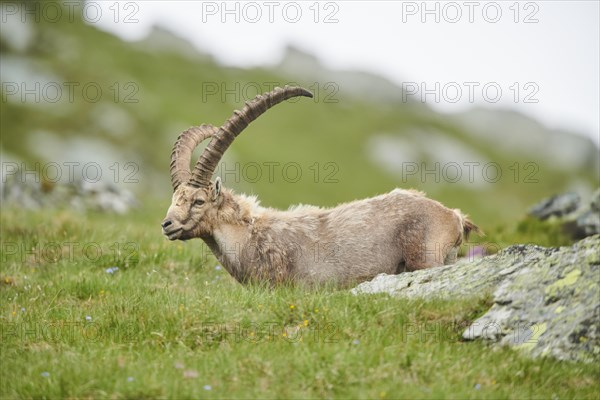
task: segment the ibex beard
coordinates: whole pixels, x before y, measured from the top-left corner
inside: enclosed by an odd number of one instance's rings
[[[303,88],[286,86],[257,97],[218,128],[208,125],[190,128],[180,135],[174,146],[171,157],[171,179],[174,191],[172,203],[162,224],[163,234],[170,240],[202,239],[229,273],[240,282],[327,284],[346,286],[368,280],[381,273],[394,274],[453,263],[456,259],[459,247],[472,231],[478,231],[477,227],[458,210],[452,210],[416,191],[396,189],[387,194],[343,204],[331,209],[300,205],[285,211],[261,207],[256,198],[238,194],[222,186],[220,179],[211,180],[216,166],[226,150],[247,125],[271,107],[289,98],[299,96],[313,97],[311,93]],[[201,142],[210,138],[193,171],[189,169],[192,152]]]

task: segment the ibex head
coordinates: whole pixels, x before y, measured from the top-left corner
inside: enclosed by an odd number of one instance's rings
[[[170,240],[185,240],[210,236],[216,226],[222,218],[231,214],[232,210],[226,209],[225,195],[219,177],[212,183],[211,179],[218,163],[227,149],[238,135],[254,120],[271,107],[287,99],[298,96],[312,97],[311,93],[303,88],[286,86],[284,89],[276,88],[271,92],[257,96],[252,102],[247,102],[241,111],[235,110],[233,115],[219,128],[206,124],[188,129],[181,134],[175,143],[171,156],[170,173],[174,192],[171,205],[162,224],[163,234]],[[189,171],[192,152],[203,140],[211,139],[198,160],[193,171]]]

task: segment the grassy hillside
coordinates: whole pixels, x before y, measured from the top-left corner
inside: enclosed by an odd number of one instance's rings
[[[566,189],[597,186],[597,155],[582,154],[583,166],[566,168],[551,161],[538,145],[533,152],[523,152],[518,144],[509,150],[478,138],[479,132],[451,117],[433,112],[422,103],[372,100],[373,93],[361,99],[353,90],[352,81],[346,75],[338,81],[320,78],[323,67],[315,65],[315,77],[305,70],[302,78],[286,72],[290,68],[254,69],[224,68],[202,53],[192,53],[190,45],[159,30],[148,40],[136,43],[126,42],[77,20],[71,23],[66,20],[59,23],[42,22],[28,25],[33,38],[25,50],[16,50],[10,45],[8,24],[1,42],[3,98],[0,120],[2,135],[1,151],[5,159],[26,161],[31,169],[35,162],[96,161],[102,164],[105,177],[113,177],[108,167],[119,161],[121,170],[126,162],[133,162],[140,168],[136,175],[140,182],[127,185],[151,201],[169,199],[168,161],[172,144],[181,130],[200,123],[221,124],[245,99],[267,90],[275,83],[297,82],[315,91],[315,100],[303,99],[278,106],[256,121],[231,147],[223,168],[230,173],[222,174],[227,185],[259,195],[264,204],[286,208],[293,203],[310,203],[327,206],[388,191],[397,186],[420,188],[449,206],[463,209],[486,228],[520,219],[528,206],[540,198]],[[373,139],[378,137],[404,140],[392,162],[413,164],[391,172],[371,150]],[[7,92],[6,82],[40,88],[38,96]],[[375,94],[377,85],[393,85],[372,76]],[[62,94],[55,102],[53,88],[61,86]],[[465,162],[480,162],[471,172]],[[457,164],[462,178],[455,182]],[[361,80],[369,79],[369,74],[358,74]],[[400,94],[402,88],[385,87]],[[69,99],[69,87],[73,87],[73,97]],[[456,147],[465,154],[455,156]]]
[[[357,297],[344,290],[283,287],[273,290],[262,286],[240,286],[220,268],[212,256],[201,252],[198,241],[182,244],[168,242],[155,233],[155,224],[147,219],[147,213],[135,213],[126,219],[61,211],[33,214],[21,210],[1,215],[2,263],[0,294],[2,309],[0,316],[2,366],[0,370],[0,397],[5,398],[73,397],[80,398],[323,398],[596,398],[600,366],[553,361],[549,359],[531,360],[511,350],[491,351],[484,342],[463,342],[460,337],[464,329],[490,306],[490,294],[459,301],[408,301],[381,296]]]

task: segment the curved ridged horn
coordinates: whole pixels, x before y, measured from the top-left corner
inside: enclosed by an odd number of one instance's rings
[[[198,127],[192,127],[181,133],[174,145],[171,155],[170,170],[172,186],[174,191],[183,183],[187,183],[191,176],[190,167],[190,162],[193,151],[200,143],[208,138],[212,138],[215,133],[218,132],[218,128],[208,124],[204,124]]]
[[[290,98],[300,96],[313,97],[312,93],[305,89],[300,87],[291,87],[285,86],[284,89],[277,87],[271,92],[256,96],[252,101],[246,103],[241,111],[235,110],[234,115],[225,122],[218,130],[201,155],[192,173],[189,184],[196,187],[208,187],[214,172],[218,163],[227,149],[238,135],[253,121],[270,108]]]

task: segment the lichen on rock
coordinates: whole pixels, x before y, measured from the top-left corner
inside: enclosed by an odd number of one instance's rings
[[[505,249],[494,255],[475,260],[462,260],[453,265],[397,275],[380,275],[371,281],[360,284],[351,291],[355,294],[378,293],[384,292],[394,296],[412,298],[454,298],[483,296],[493,291],[494,304],[488,312],[470,325],[463,334],[465,340],[484,339],[510,346],[532,356],[551,356],[559,359],[592,362],[600,361],[600,235],[595,235],[580,241],[569,247],[545,248],[533,245],[516,245]]]
[[[494,293],[494,305],[486,314],[474,322],[463,334],[464,339],[484,338],[496,340],[502,345],[513,346],[534,356],[542,356],[549,355],[562,360],[574,360],[590,362],[600,360],[600,331],[598,327],[600,320],[600,269],[600,236],[596,235],[581,241],[572,246],[558,249],[550,255],[533,263],[505,280]]]

